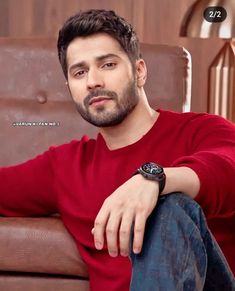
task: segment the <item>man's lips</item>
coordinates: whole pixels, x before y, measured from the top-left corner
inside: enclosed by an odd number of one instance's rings
[[[97,96],[99,97],[94,97],[89,101],[89,105],[91,105],[95,103],[99,104],[97,103],[107,100],[111,100],[112,98],[111,97],[103,96]]]

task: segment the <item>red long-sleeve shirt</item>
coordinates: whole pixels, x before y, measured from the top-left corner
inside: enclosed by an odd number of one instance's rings
[[[105,198],[111,194],[118,187],[131,177],[134,171],[142,164],[149,161],[158,163],[165,167],[180,166],[186,166],[191,168],[198,174],[201,185],[200,191],[196,199],[203,209],[206,215],[208,223],[223,251],[234,273],[235,273],[235,234],[234,230],[235,222],[235,126],[222,118],[206,114],[180,113],[159,110],[160,114],[158,119],[151,129],[138,141],[125,147],[115,150],[108,149],[102,136],[99,134],[96,140],[84,137],[79,141],[75,140],[57,147],[52,147],[47,151],[33,159],[21,164],[0,169],[0,214],[10,216],[44,215],[55,212],[60,213],[64,223],[74,237],[81,255],[87,264],[90,277],[90,286],[93,291],[103,290],[122,291],[129,290],[131,271],[131,264],[128,258],[121,257],[113,258],[108,255],[107,250],[97,251],[94,246],[93,237],[91,233],[95,218]]]

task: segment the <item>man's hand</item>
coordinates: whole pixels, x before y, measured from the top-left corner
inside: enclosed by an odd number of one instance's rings
[[[114,257],[118,255],[119,249],[122,256],[128,256],[129,252],[131,229],[133,224],[134,235],[133,248],[134,253],[140,253],[142,248],[146,220],[156,205],[158,197],[159,189],[158,182],[145,179],[142,175],[138,174],[131,178],[111,194],[104,202],[95,220],[94,227],[92,231],[96,248],[100,251],[103,247],[106,234],[107,245],[109,254]]]

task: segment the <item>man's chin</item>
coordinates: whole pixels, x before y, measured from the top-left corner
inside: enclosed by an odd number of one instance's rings
[[[112,127],[120,124],[125,119],[126,115],[122,115],[110,114],[104,113],[106,114],[94,114],[90,115],[82,116],[86,121],[93,125],[97,127],[102,128]]]

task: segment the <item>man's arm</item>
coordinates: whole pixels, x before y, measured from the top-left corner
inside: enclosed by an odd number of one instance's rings
[[[0,215],[9,216],[35,216],[51,214],[57,212],[57,208],[56,201],[57,203],[56,193],[54,187],[54,175],[51,162],[51,154],[49,150],[35,158],[20,164],[13,166],[0,168]]]
[[[191,168],[185,167],[173,167],[169,168],[165,168],[164,171],[166,175],[166,184],[163,190],[162,195],[169,193],[176,192],[180,192],[184,193],[188,195],[192,198],[194,199],[197,195],[200,189],[200,181],[198,175]]]
[[[203,208],[207,215],[229,215],[235,211],[234,203],[235,189],[235,129],[233,125],[218,117],[210,117],[206,116],[201,118],[201,123],[197,124],[197,129],[191,137],[192,141],[190,146],[191,154],[183,156],[175,161],[170,168],[165,168],[166,178],[166,185],[162,195],[173,192],[183,192],[198,201]],[[157,182],[147,180],[140,175],[136,175],[123,184],[106,199],[96,218],[93,231],[95,244],[98,250],[103,248],[105,234],[107,240],[107,244],[110,255],[116,256],[119,248],[121,255],[127,256],[129,252],[129,246],[131,227],[134,222],[134,237],[133,252],[140,253],[142,245],[146,220],[156,205],[159,193]]]
[[[142,175],[139,174],[134,176],[121,186],[111,195],[106,199],[96,218],[93,231],[96,249],[102,249],[104,244],[104,234],[106,233],[107,244],[110,256],[117,256],[119,247],[121,255],[125,256],[129,256],[129,243],[132,224],[134,222],[134,232],[133,251],[140,254],[142,247],[146,220],[153,210],[157,203],[159,192],[159,184],[155,181],[146,180]],[[165,168],[166,178],[166,184],[164,189],[162,195],[173,192],[182,192],[186,193],[193,198],[197,195],[200,185],[199,179],[196,173],[188,167],[178,167],[176,168]],[[119,246],[116,244],[119,240]]]

